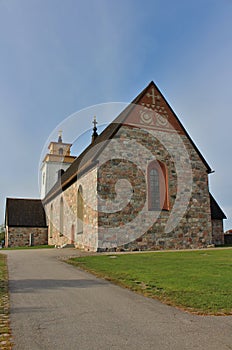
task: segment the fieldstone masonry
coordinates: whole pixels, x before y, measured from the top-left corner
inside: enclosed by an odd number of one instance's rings
[[[124,234],[128,236],[128,244],[117,249],[141,250],[156,249],[169,249],[194,248],[205,247],[212,242],[212,232],[208,185],[208,179],[206,169],[199,156],[189,143],[189,141],[185,135],[171,135],[161,131],[151,130],[148,131],[124,125],[114,138],[119,140],[122,144],[125,142],[124,153],[122,151],[122,158],[126,159],[130,159],[135,152],[136,143],[127,141],[134,140],[138,144],[142,145],[139,152],[133,162],[139,161],[140,170],[133,165],[128,161],[129,165],[117,159],[106,162],[98,171],[98,192],[100,196],[112,200],[115,195],[115,181],[121,178],[125,178],[131,183],[133,190],[133,195],[129,204],[123,210],[107,214],[99,206],[99,233],[104,232],[102,239],[106,239],[108,243],[111,238],[113,244],[116,237],[110,233],[107,236],[107,227],[112,231],[111,227],[119,227],[120,225],[125,227],[125,232],[121,232],[120,235]],[[149,163],[152,159],[147,159],[147,150],[149,150],[156,160],[165,163],[168,169],[168,186],[170,206],[169,211],[163,209],[157,219],[154,212],[154,219],[151,226],[144,231],[143,228],[146,228],[146,222],[150,222],[148,216],[152,212],[148,212],[147,195],[147,168]],[[181,159],[182,163],[190,161],[192,172],[191,192],[184,215],[171,232],[165,232],[165,228],[173,208],[177,193],[177,174],[175,165],[171,156],[177,152],[182,141],[187,150],[186,155],[189,155],[189,159]],[[144,205],[144,212],[139,221],[135,224],[141,226],[141,236],[131,241],[135,233],[135,225],[134,220]],[[114,148],[115,144],[113,143],[108,145],[101,156],[106,159],[111,157],[115,152]],[[184,172],[180,185],[186,182],[185,176],[190,176]],[[99,244],[104,247],[104,243],[101,239],[99,235],[100,240]],[[163,144],[167,144],[168,139],[168,151]],[[181,208],[181,201],[177,210]]]
[[[224,244],[224,239],[223,224],[222,220],[218,220],[214,219],[213,221],[212,219],[212,243],[216,245],[220,245]]]
[[[51,201],[45,205],[47,215],[49,224],[49,230],[48,234],[49,244],[61,246],[65,244],[74,243],[76,247],[87,250],[96,251],[97,249],[97,220],[98,216],[97,209],[97,169],[88,172],[80,179],[79,179],[64,191],[62,192]],[[83,224],[83,234],[77,234],[77,193],[79,186],[82,186],[84,203],[84,208],[83,213],[84,217]],[[63,235],[60,231],[60,208],[61,198],[63,198],[63,205],[64,209],[63,218]],[[53,213],[51,216],[51,209]]]
[[[6,241],[9,247],[25,246],[29,246],[31,242],[33,246],[39,245],[44,245],[48,244],[48,230],[45,226],[45,228],[31,227],[8,227],[6,233],[7,237]]]

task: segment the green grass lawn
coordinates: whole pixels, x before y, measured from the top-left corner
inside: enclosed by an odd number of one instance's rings
[[[9,307],[8,286],[8,276],[6,260],[6,256],[1,254],[0,255],[0,349],[11,349],[12,347],[10,336],[9,315]]]
[[[232,249],[218,250],[206,250],[182,252],[164,252],[146,253],[91,256],[71,259],[67,261],[99,276],[147,296],[156,298],[168,304],[201,314],[232,314]]]

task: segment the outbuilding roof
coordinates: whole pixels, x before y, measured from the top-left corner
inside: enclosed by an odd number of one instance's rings
[[[5,224],[10,227],[46,227],[46,217],[44,208],[42,203],[40,199],[35,199],[13,198],[6,198],[6,205]]]

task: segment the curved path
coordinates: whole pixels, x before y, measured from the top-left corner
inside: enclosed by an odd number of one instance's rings
[[[148,349],[157,350],[205,350],[232,349],[232,317],[205,317],[192,315],[162,304],[158,301],[146,298],[97,278],[59,260],[62,256],[80,255],[81,253],[73,249],[44,249],[42,250],[26,250],[4,251],[8,256],[10,297],[11,307],[11,322],[13,337],[15,344],[13,349],[22,350],[51,350],[100,350],[123,349],[144,350]]]

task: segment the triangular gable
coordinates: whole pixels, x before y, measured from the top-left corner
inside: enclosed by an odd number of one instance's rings
[[[152,80],[150,83],[132,102],[130,110],[126,115],[123,111],[122,113],[125,117],[121,123],[128,124],[142,128],[153,129],[168,132],[176,132],[183,135],[186,135],[193,147],[206,167],[208,173],[211,173],[212,171],[209,165],[195,144],[186,130],[173,110],[158,88]],[[139,106],[135,112],[131,113],[135,107],[133,107],[133,103]],[[113,123],[119,122],[117,117]],[[122,118],[121,114],[118,118]]]
[[[130,123],[136,126],[149,129],[153,129],[172,132],[177,132],[181,134],[185,134],[186,133],[182,125],[165,99],[154,83],[152,81],[144,91],[142,95],[138,96],[135,103],[139,106],[135,112],[130,114],[123,123]]]
[[[145,89],[133,100],[129,106],[124,109],[120,114],[99,136],[96,140],[97,143],[107,140],[112,139],[122,125],[127,123],[131,125],[146,128],[153,128],[157,130],[161,130],[171,132],[177,132],[186,135],[195,150],[206,167],[208,173],[212,172],[210,167],[191,138],[171,107],[153,81],[151,81]],[[94,158],[95,161],[102,150],[100,148]],[[142,107],[137,107],[137,105]]]

